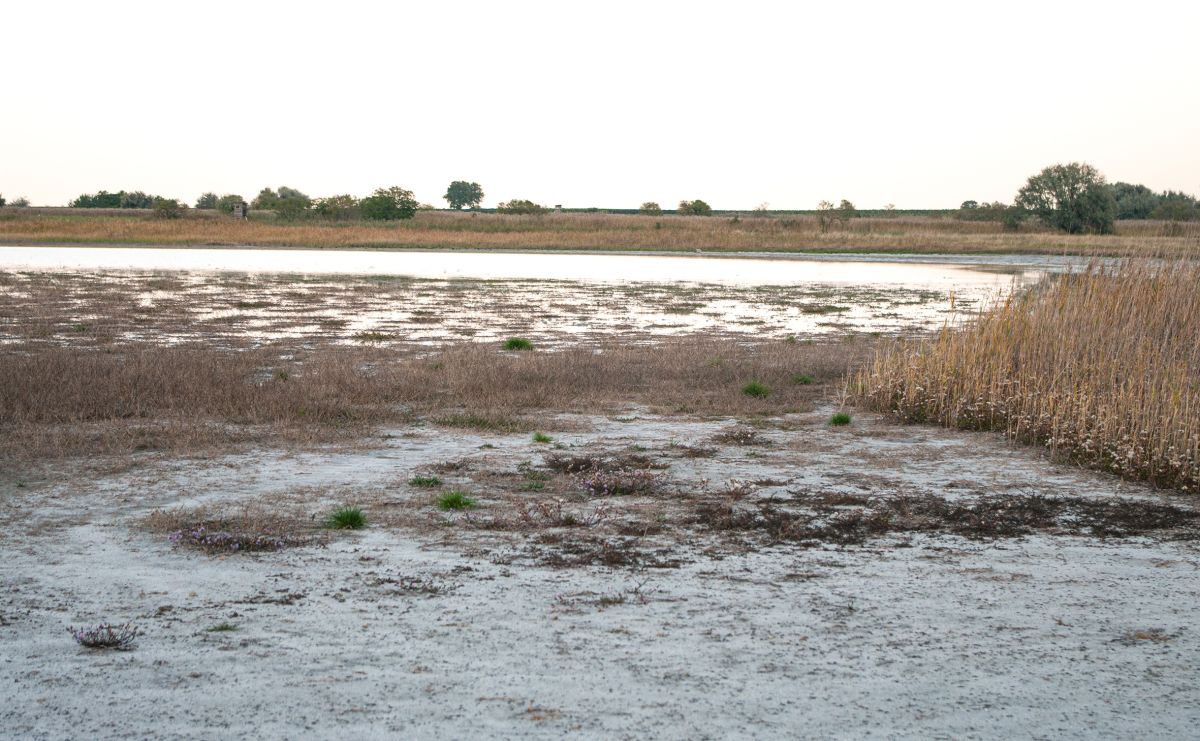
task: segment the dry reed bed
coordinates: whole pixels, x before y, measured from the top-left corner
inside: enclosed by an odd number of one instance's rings
[[[814,345],[795,343],[740,344],[729,340],[694,338],[646,347],[605,344],[556,352],[509,353],[468,343],[421,356],[402,349],[323,346],[300,353],[276,348],[230,351],[187,347],[135,346],[116,351],[52,347],[0,354],[0,455],[23,458],[123,452],[140,449],[179,451],[251,441],[325,441],[358,439],[380,424],[412,420],[415,415],[452,425],[498,430],[529,429],[529,414],[562,411],[598,413],[639,403],[666,413],[758,414],[807,409],[825,391],[821,382],[833,381],[869,355],[869,342]],[[765,400],[744,395],[740,388],[751,379],[767,384],[773,391]],[[811,375],[819,382],[810,386],[791,383],[794,373]]]
[[[1040,444],[1074,461],[1159,485],[1195,492],[1200,485],[1200,266],[1193,262],[1129,261],[1113,269],[1091,268],[1085,273],[1061,277],[1038,290],[1011,297],[959,330],[945,330],[932,340],[886,346],[851,382],[852,393],[863,403],[913,422],[930,421],[953,427],[1002,431],[1014,440]]]
[[[466,248],[519,249],[769,251],[870,251],[972,253],[1061,253],[1183,255],[1200,253],[1200,225],[1165,222],[1120,222],[1116,235],[1067,235],[1038,228],[1006,233],[998,223],[927,217],[861,218],[822,232],[814,216],[744,218],[567,214],[527,217],[493,214],[422,212],[412,221],[385,224],[320,222],[283,223],[261,220],[238,221],[228,218],[161,220],[124,216],[68,216],[8,213],[0,216],[0,242],[279,246],[329,248]]]

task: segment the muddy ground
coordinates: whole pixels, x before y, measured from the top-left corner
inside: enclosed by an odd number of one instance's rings
[[[27,738],[84,737],[558,737],[568,733],[605,738],[849,737],[996,738],[1192,737],[1200,719],[1200,637],[1194,627],[1200,572],[1194,500],[1069,467],[990,435],[904,427],[861,413],[848,426],[830,427],[825,405],[809,413],[762,419],[750,428],[735,419],[657,416],[635,407],[610,416],[564,415],[544,420],[548,442],[533,442],[529,433],[472,432],[418,419],[361,444],[311,449],[257,449],[202,458],[153,453],[10,470],[1,477],[3,536],[0,566],[1,736]],[[141,632],[130,651],[91,650],[77,645],[67,627],[130,622]],[[241,541],[264,532],[287,546],[248,553],[196,542],[188,535],[201,524]],[[341,504],[362,508],[368,527],[346,532],[319,526]],[[434,502],[455,490],[476,501],[471,509],[442,511]]]

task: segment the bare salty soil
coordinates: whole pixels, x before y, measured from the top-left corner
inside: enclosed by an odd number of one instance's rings
[[[1200,596],[1200,518],[1194,498],[1071,467],[995,435],[908,426],[842,406],[843,379],[891,337],[695,331],[665,338],[644,327],[509,351],[498,341],[353,340],[343,332],[276,338],[287,312],[262,317],[268,327],[217,333],[197,318],[214,300],[256,302],[285,290],[282,280],[255,279],[246,294],[211,295],[175,276],[84,277],[8,274],[0,297],[0,593],[0,735],[24,738],[500,737],[707,738],[743,737],[1187,738],[1200,720],[1194,606]],[[296,291],[300,320],[326,297],[401,290],[356,280]],[[105,624],[136,634],[129,650],[83,648],[70,634]],[[365,529],[326,528],[330,513],[347,506],[363,512]],[[648,301],[704,303],[708,296],[664,294]],[[340,312],[363,310],[371,300],[338,298]],[[744,393],[751,380],[771,390],[764,396]],[[828,424],[837,410],[852,414],[848,425]],[[136,311],[147,290],[159,303]]]
[[[541,420],[551,442],[537,443],[525,432],[452,430],[427,419],[386,428],[383,436],[354,448],[263,448],[202,458],[154,453],[64,463],[4,480],[0,681],[13,699],[0,712],[5,731],[21,737],[408,736],[778,737],[784,735],[922,737],[1187,737],[1200,717],[1195,675],[1200,648],[1191,613],[1200,591],[1197,513],[1192,500],[1060,465],[990,435],[904,427],[861,414],[846,428],[826,425],[831,406],[745,421],[725,416],[662,416],[634,406],[610,415],[555,414]],[[75,646],[66,627],[130,621],[142,632],[131,652],[103,652]],[[209,547],[173,535],[202,523],[247,535],[267,533],[286,542],[250,552]],[[369,521],[364,531],[331,531],[318,526],[333,507],[360,506]],[[462,491],[477,503],[470,509],[443,512],[435,503],[447,491]]]

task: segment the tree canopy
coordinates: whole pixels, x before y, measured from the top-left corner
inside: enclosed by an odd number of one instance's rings
[[[1104,234],[1112,232],[1117,211],[1117,200],[1102,174],[1091,165],[1084,163],[1055,164],[1030,177],[1015,198],[1016,205],[1026,209],[1048,224],[1071,234],[1088,232]]]
[[[497,208],[497,212],[506,214],[525,215],[540,215],[546,212],[546,208],[535,202],[525,199],[512,199],[512,200],[498,204]]]
[[[677,210],[679,214],[684,215],[711,216],[712,212],[711,206],[704,201],[698,199],[693,201],[681,200]]]
[[[359,209],[364,218],[374,220],[396,220],[413,218],[419,205],[412,192],[396,186],[388,188],[381,188],[374,191],[371,196],[366,197],[359,202]]]
[[[147,194],[141,191],[126,192],[120,191],[113,193],[102,190],[95,194],[83,194],[70,202],[69,206],[75,208],[117,208],[140,209],[151,208],[160,197]]]
[[[449,185],[444,197],[452,209],[458,210],[465,207],[478,208],[484,198],[484,194],[479,183],[463,181],[453,181]]]

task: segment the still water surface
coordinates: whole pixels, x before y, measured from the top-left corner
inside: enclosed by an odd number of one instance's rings
[[[519,279],[601,282],[683,282],[749,286],[807,284],[924,287],[935,289],[999,287],[1040,278],[1045,268],[1016,264],[1000,270],[979,269],[986,266],[958,263],[948,256],[943,263],[781,258],[756,258],[672,255],[399,251],[309,250],[219,248],[57,247],[0,246],[0,269],[51,270],[69,269],[222,271],[358,275],[390,275],[437,279],[455,278],[492,280]],[[1000,257],[994,267],[1005,266]]]

